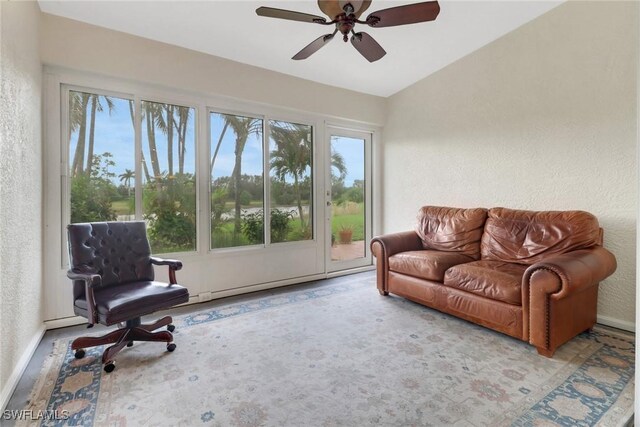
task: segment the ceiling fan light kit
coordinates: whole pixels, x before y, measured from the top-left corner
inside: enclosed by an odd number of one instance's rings
[[[335,30],[331,33],[319,37],[291,58],[297,60],[306,59],[334,38],[339,31],[342,35],[343,41],[347,42],[350,36],[351,42],[358,52],[370,62],[374,62],[382,58],[387,52],[367,33],[354,31],[355,24],[364,24],[374,28],[379,28],[411,24],[435,20],[441,10],[437,1],[432,1],[412,4],[385,9],[370,13],[365,20],[358,19],[371,4],[371,0],[318,0],[318,5],[321,11],[329,17],[330,21],[323,17],[294,11],[265,7],[257,8],[256,13],[260,16],[326,25],[335,25]]]

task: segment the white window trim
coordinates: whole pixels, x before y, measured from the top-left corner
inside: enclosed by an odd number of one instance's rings
[[[236,258],[258,253],[268,256],[291,253],[292,248],[300,250],[316,245],[323,245],[325,237],[325,189],[324,166],[326,159],[324,147],[327,126],[369,132],[372,136],[372,186],[374,190],[373,207],[373,234],[379,234],[382,221],[382,212],[379,195],[381,191],[382,130],[379,125],[322,114],[213,94],[207,94],[155,85],[46,65],[44,69],[43,99],[44,131],[44,245],[45,249],[44,270],[48,272],[45,276],[45,289],[57,290],[66,280],[67,256],[65,224],[62,214],[63,196],[62,192],[67,166],[62,160],[67,156],[65,139],[61,113],[62,106],[69,104],[61,99],[62,85],[127,98],[134,96],[136,101],[145,100],[165,102],[197,108],[196,125],[197,212],[198,218],[197,232],[198,242],[196,251],[174,254],[187,263],[207,264],[217,259],[221,260]],[[210,160],[210,143],[209,114],[212,110],[216,112],[227,112],[312,125],[314,130],[313,149],[314,239],[308,241],[284,242],[264,247],[251,246],[211,251],[209,232],[210,204],[205,202],[209,198],[210,182],[208,164]],[[46,319],[58,318],[56,306],[65,306],[69,303],[63,294],[54,294],[47,293],[50,299],[45,314]],[[323,259],[318,254],[317,265],[324,265],[324,273],[317,271],[327,277],[326,250]],[[244,285],[235,285],[223,292],[240,293],[232,290],[255,286],[250,283]],[[292,275],[289,281],[294,280],[297,275]]]

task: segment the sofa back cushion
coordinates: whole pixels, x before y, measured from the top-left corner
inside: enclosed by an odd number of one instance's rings
[[[425,206],[420,209],[417,220],[416,231],[422,242],[423,248],[447,252],[456,252],[476,259],[480,259],[480,243],[487,214],[487,210],[483,208],[466,209],[430,206]]]
[[[600,241],[600,229],[596,217],[585,211],[529,211],[500,208],[492,208],[489,212],[482,237],[481,250],[482,259],[502,261],[530,265],[550,256],[597,245]]]

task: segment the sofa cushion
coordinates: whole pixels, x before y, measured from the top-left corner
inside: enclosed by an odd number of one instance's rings
[[[482,260],[454,266],[447,270],[444,277],[444,285],[476,294],[488,298],[505,302],[510,304],[521,305],[521,284],[522,278],[527,266],[519,264],[500,262],[502,261],[488,261]]]
[[[444,252],[429,250],[422,250],[418,251],[412,251],[402,252],[389,257],[389,270],[412,276],[429,280],[442,282],[446,271],[452,266],[473,261],[471,257],[466,255],[454,252]]]
[[[420,209],[417,220],[416,231],[423,244],[423,248],[447,252],[454,252],[470,256],[476,259],[480,259],[480,243],[487,214],[487,210],[482,208],[468,209],[429,206],[425,206]]]
[[[493,208],[489,212],[482,237],[481,250],[481,260],[496,260],[530,265],[550,256],[580,249],[592,247],[600,243],[600,228],[597,220],[592,214],[581,211],[533,211],[515,210],[503,208]]]

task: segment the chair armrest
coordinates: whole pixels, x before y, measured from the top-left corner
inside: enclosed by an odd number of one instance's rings
[[[388,265],[388,258],[393,255],[402,252],[414,250],[419,250],[423,249],[421,240],[415,231],[407,231],[398,233],[390,234],[374,237],[371,241],[370,246],[372,252],[376,258],[377,282],[377,287],[381,295],[388,295],[388,278],[389,274]]]
[[[614,255],[599,245],[594,248],[574,251],[550,257],[529,267],[526,271],[523,279],[524,283],[530,283],[533,275],[539,270],[547,270],[557,275],[560,280],[560,287],[557,289],[548,289],[546,293],[553,294],[559,299],[597,284],[614,273],[617,267],[617,263]]]
[[[157,257],[151,257],[150,259],[152,264],[162,266],[162,265],[166,265],[173,269],[177,271],[181,269],[183,265],[181,261],[177,260],[169,259],[165,259]]]
[[[415,231],[409,231],[378,236],[373,238],[370,245],[373,254],[378,258],[382,256],[387,258],[395,254],[402,252],[423,249],[421,240]]]
[[[87,319],[89,324],[92,325],[98,322],[98,314],[95,299],[93,288],[100,285],[102,281],[101,278],[96,269],[88,266],[79,266],[81,267],[76,267],[67,271],[67,277],[72,280],[85,281],[85,296],[87,304]]]
[[[98,273],[96,269],[88,266],[83,266],[79,267],[76,267],[67,271],[67,277],[72,280],[76,280],[85,281],[90,287],[99,286],[101,283],[101,277]]]
[[[166,259],[151,256],[150,259],[152,264],[161,266],[166,264],[169,268],[169,278],[170,284],[177,284],[176,275],[175,277],[175,272],[181,269],[183,265],[181,261],[178,260]]]

